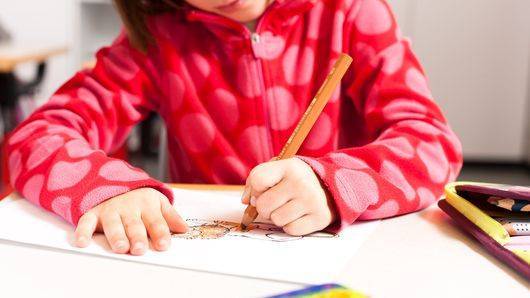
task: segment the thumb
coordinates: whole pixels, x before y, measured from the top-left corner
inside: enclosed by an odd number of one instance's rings
[[[271,161],[259,165],[254,168],[250,173],[246,184],[249,190],[248,197],[252,198],[253,197],[257,198],[262,194],[282,181],[285,175],[286,171],[286,165],[285,161]]]
[[[171,232],[176,233],[183,233],[187,232],[188,228],[187,224],[178,213],[174,207],[168,202],[163,202],[161,208],[162,214],[167,223],[169,228]]]

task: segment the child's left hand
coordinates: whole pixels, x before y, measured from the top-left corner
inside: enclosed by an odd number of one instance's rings
[[[299,236],[322,230],[329,226],[334,221],[334,214],[331,203],[317,176],[309,165],[297,158],[283,160],[273,161],[261,164],[254,168],[247,179],[245,191],[242,202],[255,206],[260,216],[266,219],[270,219],[276,226],[282,227],[285,232],[291,235]]]

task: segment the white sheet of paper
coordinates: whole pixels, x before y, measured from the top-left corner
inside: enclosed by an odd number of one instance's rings
[[[347,263],[377,226],[379,221],[358,223],[345,230],[335,237],[321,237],[317,235],[300,238],[293,238],[280,232],[256,230],[246,233],[231,231],[220,239],[188,239],[173,237],[170,250],[163,252],[148,251],[144,256],[138,257],[127,255],[120,255],[112,253],[103,235],[96,235],[92,244],[86,249],[75,248],[70,244],[73,231],[72,227],[53,214],[44,211],[25,200],[8,199],[0,203],[0,239],[61,249],[138,262],[219,273],[309,284],[333,282]],[[196,191],[175,189],[175,206],[181,215],[192,224],[199,224],[216,220],[239,222],[245,207],[240,202],[240,193],[232,192]]]

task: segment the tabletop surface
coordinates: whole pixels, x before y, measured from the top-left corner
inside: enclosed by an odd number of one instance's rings
[[[420,212],[384,220],[348,264],[337,282],[375,297],[528,297],[530,284],[509,268],[490,255],[475,241],[465,235],[454,224],[436,205]],[[290,283],[248,278],[129,262],[21,244],[0,240],[0,293],[13,295],[5,297],[47,296],[62,297],[134,297],[147,296],[152,297],[169,295],[175,297],[262,297],[300,288],[302,285]],[[249,254],[243,256],[241,261],[246,261]]]
[[[63,45],[33,42],[25,42],[20,41],[16,42],[12,42],[0,43],[0,72],[10,72],[19,64],[29,62],[40,62],[45,60],[52,56],[62,54],[67,51],[67,47]]]

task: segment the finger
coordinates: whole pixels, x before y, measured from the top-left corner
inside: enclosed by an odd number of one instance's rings
[[[314,232],[320,230],[317,226],[316,222],[317,222],[315,215],[306,215],[284,226],[283,229],[287,234],[294,236],[301,236],[309,234]]]
[[[291,200],[271,213],[270,218],[275,225],[279,227],[283,227],[301,218],[307,214],[307,209],[300,200]]]
[[[244,192],[243,190],[241,201],[242,203],[247,205],[250,204],[250,195],[251,189],[250,182],[249,184],[250,179],[247,179],[245,183]],[[270,159],[270,162],[278,160],[277,159],[276,157],[272,157],[274,158]]]
[[[263,193],[259,197],[255,198],[252,203],[256,208],[260,216],[266,219],[270,219],[271,213],[285,204],[295,196],[293,195],[288,181],[283,181]]]
[[[242,203],[247,205],[250,204],[250,186],[247,184],[246,184],[243,191],[241,201]],[[248,180],[247,181],[248,183]]]
[[[142,255],[146,252],[148,247],[148,243],[147,232],[143,222],[140,215],[135,215],[130,214],[128,215],[122,215],[122,220],[124,224],[126,233],[130,243],[130,253],[133,255]]]
[[[115,212],[110,212],[112,213],[102,214],[101,219],[102,228],[105,235],[113,251],[121,254],[129,252],[129,242],[126,236],[125,230],[119,214]]]
[[[75,231],[75,245],[81,248],[84,248],[88,246],[97,226],[98,221],[98,217],[92,212],[88,212],[81,217],[78,223],[77,227]]]
[[[257,166],[251,171],[247,179],[247,183],[250,187],[250,197],[258,197],[265,191],[279,183],[283,179],[285,172],[285,161],[272,161],[270,162],[264,163]]]
[[[187,223],[182,219],[176,210],[170,203],[166,201],[162,205],[162,214],[168,225],[171,232],[176,233],[185,233],[188,229]]]
[[[147,229],[148,234],[156,250],[162,251],[167,250],[170,244],[170,231],[167,223],[162,215],[161,210],[157,208],[152,210],[146,210],[142,215],[142,219]]]

